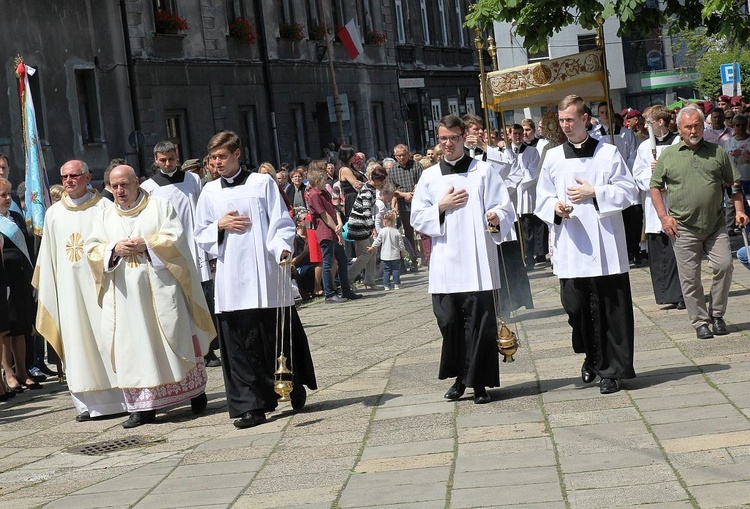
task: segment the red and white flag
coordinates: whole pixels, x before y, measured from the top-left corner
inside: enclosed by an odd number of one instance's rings
[[[364,51],[361,38],[354,18],[352,18],[345,26],[340,28],[337,32],[338,37],[342,42],[347,52],[351,59],[355,59],[358,55]]]

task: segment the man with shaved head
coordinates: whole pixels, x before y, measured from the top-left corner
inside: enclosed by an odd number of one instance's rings
[[[68,386],[77,412],[76,421],[83,422],[99,417],[126,412],[122,391],[117,386],[116,376],[110,362],[110,346],[101,332],[101,309],[97,301],[93,275],[83,253],[84,241],[91,233],[95,218],[112,205],[96,191],[87,189],[92,176],[86,163],[79,160],[65,162],[60,169],[61,179],[65,192],[61,200],[50,207],[46,213],[44,233],[41,242],[33,282],[38,291],[37,329],[65,362]]]
[[[96,218],[92,234],[86,242],[85,251],[94,276],[102,309],[102,333],[112,347],[111,357],[118,385],[123,391],[130,418],[122,424],[124,428],[130,428],[154,422],[156,410],[190,400],[193,413],[203,413],[207,404],[205,386],[207,380],[203,357],[216,333],[201,287],[200,281],[182,225],[171,203],[140,190],[135,172],[130,166],[122,165],[114,168],[109,177],[114,196],[114,206],[107,209]]]

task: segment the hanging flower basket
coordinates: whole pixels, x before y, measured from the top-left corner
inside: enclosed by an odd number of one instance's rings
[[[183,18],[176,14],[163,9],[156,10],[154,15],[156,32],[159,33],[176,33],[182,30],[188,30],[189,28],[188,24],[185,18]]]
[[[289,40],[295,42],[300,41],[304,39],[304,26],[298,22],[292,23],[283,23],[279,25],[279,34],[281,39]]]
[[[257,35],[255,28],[249,20],[241,17],[237,17],[229,23],[229,35],[244,45],[251,45],[255,43]]]
[[[373,29],[374,30],[369,30],[365,31],[364,40],[364,44],[377,45],[381,45],[386,39],[385,35]]]

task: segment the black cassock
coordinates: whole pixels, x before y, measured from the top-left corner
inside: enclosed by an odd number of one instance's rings
[[[597,374],[603,378],[624,379],[632,378],[636,376],[633,366],[634,346],[634,322],[629,277],[628,273],[593,277],[560,279],[562,304],[569,317],[569,323],[573,329],[572,336],[573,349],[577,353],[585,353],[589,364]]]
[[[241,417],[247,412],[256,410],[270,412],[276,408],[278,395],[273,390],[277,354],[277,308],[265,308],[223,312],[218,315],[220,327],[220,347],[229,414],[231,418]],[[288,359],[288,367],[292,370],[295,388],[299,388],[301,383],[314,391],[317,387],[313,364],[307,337],[295,307],[281,308],[285,314],[283,337],[284,353]],[[291,350],[290,347],[290,322],[291,324]]]
[[[668,236],[663,233],[647,233],[649,260],[649,266],[656,304],[675,304],[682,299],[682,292],[680,284],[676,260],[671,242]]]
[[[461,377],[466,386],[474,388],[495,387],[499,386],[499,356],[497,346],[497,322],[492,291],[440,294],[432,294],[433,308],[443,339],[438,379],[442,379]]]

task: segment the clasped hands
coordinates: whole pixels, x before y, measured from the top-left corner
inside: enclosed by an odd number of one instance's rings
[[[146,251],[146,241],[142,238],[129,238],[116,243],[113,249],[113,253],[118,256],[123,257],[131,255],[136,255]]]

